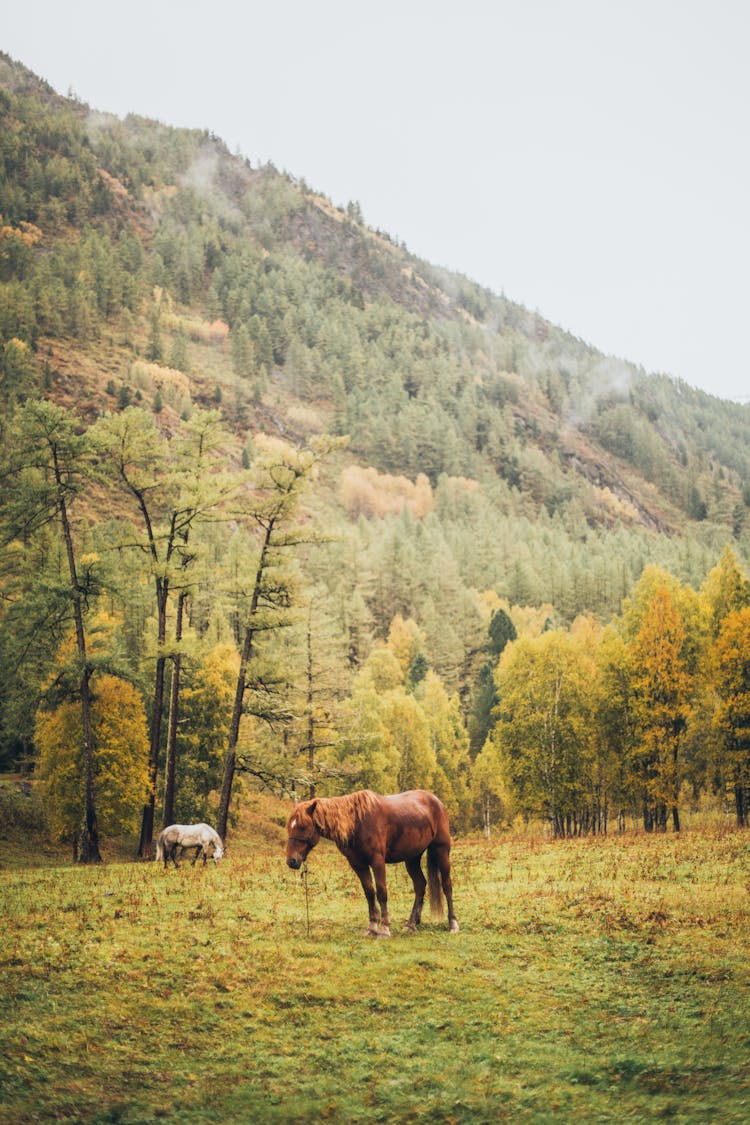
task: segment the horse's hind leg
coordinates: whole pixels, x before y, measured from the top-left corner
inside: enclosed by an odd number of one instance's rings
[[[458,932],[459,926],[454,910],[453,904],[451,870],[450,855],[450,844],[432,844],[447,906],[449,927],[450,932]]]
[[[414,931],[420,923],[425,892],[427,883],[421,867],[421,855],[405,861],[405,865],[413,883],[415,898],[410,917],[406,925],[407,930]]]
[[[169,848],[168,851],[168,857],[171,858],[175,868],[179,866],[177,862],[176,855],[178,845],[175,841]],[[166,861],[165,864],[166,867]]]

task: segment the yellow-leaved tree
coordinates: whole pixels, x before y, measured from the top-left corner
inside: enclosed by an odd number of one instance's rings
[[[507,645],[500,659],[496,675],[499,702],[496,710],[497,724],[491,740],[500,748],[502,769],[520,812],[548,820],[556,837],[592,830],[595,821],[594,742],[595,668],[589,649],[589,634],[572,634],[553,629],[538,637],[523,637]]]
[[[399,755],[393,736],[384,719],[381,696],[369,677],[361,673],[355,680],[351,696],[342,703],[340,719],[340,739],[327,753],[327,760],[339,769],[347,786],[351,788],[368,787],[382,793],[392,793],[398,789]]]
[[[626,752],[631,793],[641,806],[645,830],[665,830],[670,812],[675,830],[679,830],[679,793],[686,776],[686,748],[689,731],[696,709],[696,693],[705,677],[701,675],[710,628],[711,601],[661,568],[648,565],[625,603],[617,627],[625,641],[629,697]]]
[[[405,681],[417,655],[424,653],[425,641],[422,631],[412,618],[404,619],[401,614],[396,614],[391,623],[389,629],[387,645],[398,661],[402,672],[402,677]]]
[[[664,587],[657,590],[647,607],[629,652],[633,690],[633,712],[636,724],[636,736],[632,752],[632,761],[642,786],[644,826],[647,830],[666,828],[667,816],[671,810],[675,831],[680,828],[678,802],[683,770],[681,750],[689,709],[690,681],[684,655],[687,633],[670,590]]]
[[[93,767],[98,819],[104,833],[110,836],[137,830],[141,812],[149,787],[149,744],[145,711],[140,694],[131,683],[110,674],[100,674],[91,678],[92,703],[91,720],[94,746]],[[76,859],[82,799],[83,756],[80,706],[77,701],[68,700],[51,709],[40,709],[36,716],[35,740],[39,753],[37,772],[40,790],[51,828],[57,838],[72,843]]]
[[[493,732],[486,740],[482,749],[475,759],[471,774],[471,787],[470,792],[473,805],[473,817],[475,822],[480,823],[486,837],[490,839],[493,823],[503,826],[511,824],[515,811],[515,805],[505,777],[505,762]]]
[[[399,755],[397,782],[399,791],[421,788],[430,790],[434,788],[437,760],[426,717],[417,700],[402,688],[397,688],[386,693],[382,698],[382,716],[384,724]]]

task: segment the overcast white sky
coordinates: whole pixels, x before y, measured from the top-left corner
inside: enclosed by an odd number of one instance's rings
[[[526,305],[604,351],[669,374],[726,398],[750,399],[748,332],[750,305],[750,3],[745,0],[559,0],[212,0],[131,0],[111,5],[98,0],[2,0],[0,47],[65,94],[71,90],[92,107],[123,116],[132,111],[175,125],[210,129],[254,163],[270,160],[341,205],[358,199],[368,223],[404,240],[410,250]]]

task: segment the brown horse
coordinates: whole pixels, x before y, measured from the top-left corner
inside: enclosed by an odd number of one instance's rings
[[[443,916],[440,881],[448,906],[449,931],[457,932],[459,928],[453,908],[450,857],[451,840],[447,812],[437,796],[421,789],[390,796],[381,796],[368,789],[339,797],[315,798],[296,804],[287,824],[287,865],[295,870],[299,868],[322,836],[333,841],[348,861],[360,880],[369,908],[369,936],[390,937],[385,867],[387,863],[404,862],[413,882],[415,897],[407,928],[414,931],[420,920],[427,881],[421,869],[421,856],[426,850],[431,909],[434,915]]]

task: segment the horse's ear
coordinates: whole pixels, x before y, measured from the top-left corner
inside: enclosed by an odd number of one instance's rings
[[[317,799],[313,798],[306,806],[306,810],[308,814],[314,823],[314,816],[315,810],[317,806]]]

